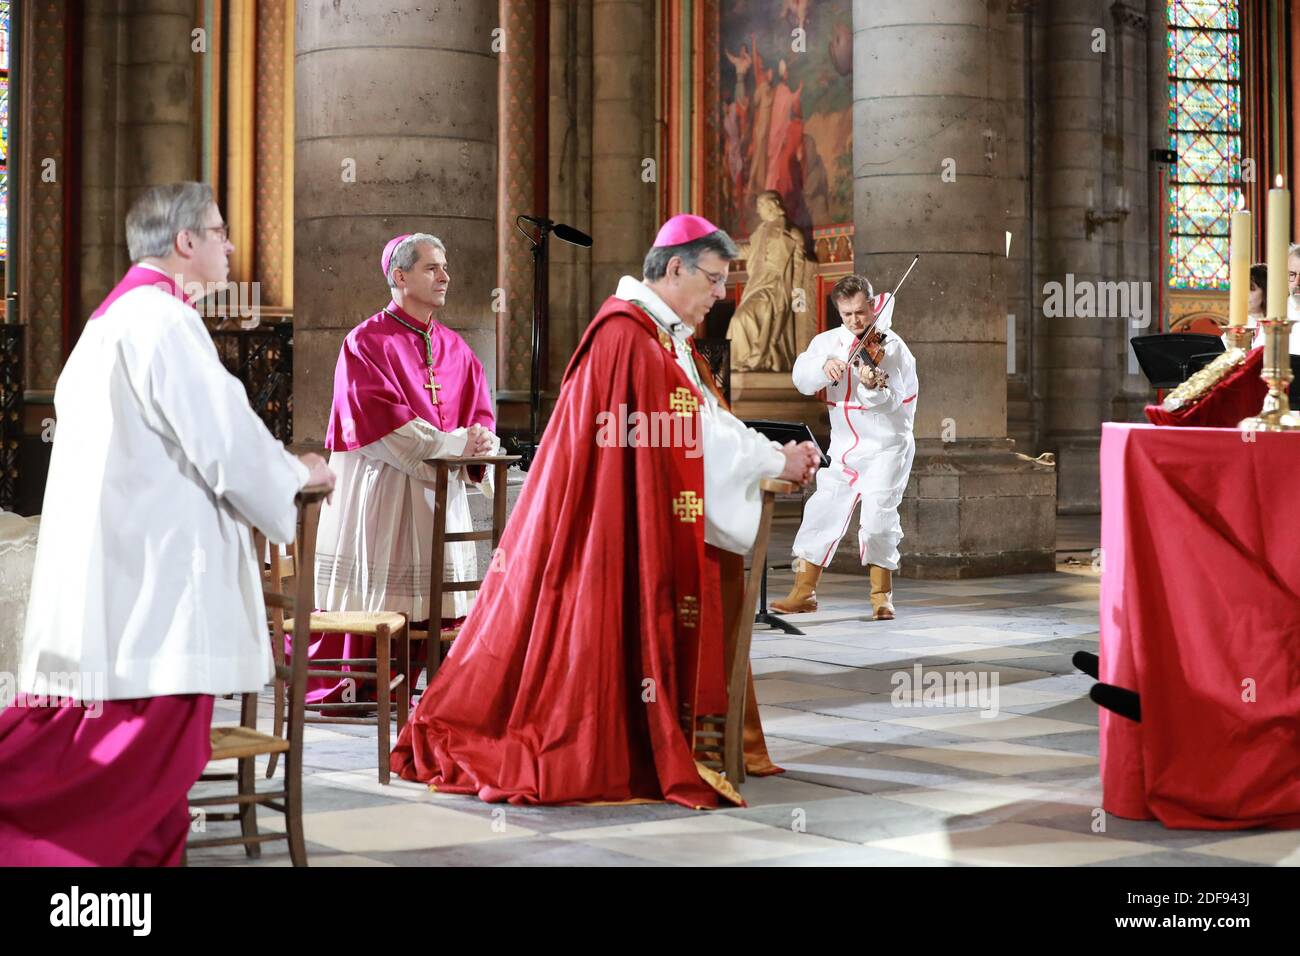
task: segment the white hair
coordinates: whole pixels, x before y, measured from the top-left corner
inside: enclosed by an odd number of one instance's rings
[[[181,182],[154,186],[146,189],[134,203],[127,214],[125,227],[129,256],[133,263],[148,257],[165,257],[171,254],[177,234],[185,230],[199,232],[205,228],[204,218],[208,208],[215,203],[212,189],[208,184],[196,182]]]
[[[446,248],[442,241],[433,235],[424,233],[415,233],[402,240],[393,251],[390,260],[386,278],[391,290],[398,289],[393,276],[396,270],[410,271],[419,259],[419,245],[428,244],[446,253]]]

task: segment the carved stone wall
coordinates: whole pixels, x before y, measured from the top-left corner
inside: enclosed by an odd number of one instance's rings
[[[66,177],[71,175],[65,129],[67,91],[66,74],[67,4],[44,0],[26,5],[22,28],[23,49],[20,110],[11,109],[10,120],[22,123],[18,140],[21,154],[10,159],[10,165],[17,168],[20,197],[9,206],[18,210],[18,243],[12,260],[18,268],[18,320],[26,324],[26,390],[41,395],[52,391],[62,364],[66,279],[64,250]]]

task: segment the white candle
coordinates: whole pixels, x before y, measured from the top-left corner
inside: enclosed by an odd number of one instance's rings
[[[1267,243],[1267,260],[1268,278],[1266,318],[1273,319],[1285,318],[1287,314],[1288,284],[1288,253],[1290,238],[1290,221],[1291,209],[1290,190],[1283,188],[1283,178],[1280,174],[1276,180],[1276,187],[1269,191],[1268,200]]]
[[[1231,214],[1230,260],[1230,293],[1229,326],[1246,326],[1247,320],[1250,280],[1251,248],[1251,217],[1249,212],[1244,210],[1245,199],[1243,194],[1239,199],[1238,209]]]

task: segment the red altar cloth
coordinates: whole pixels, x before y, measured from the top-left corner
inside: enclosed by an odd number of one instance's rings
[[[1102,579],[1100,614],[1100,680],[1141,694],[1142,723],[1138,724],[1103,709],[1099,711],[1103,809],[1122,817],[1159,820],[1169,828],[1234,829],[1261,826],[1300,828],[1300,511],[1295,502],[1295,474],[1300,462],[1300,434],[1254,433],[1252,442],[1235,430],[1104,424],[1101,443]]]

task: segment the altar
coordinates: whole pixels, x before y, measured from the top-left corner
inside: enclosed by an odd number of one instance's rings
[[[1229,829],[1263,826],[1300,828],[1300,507],[1295,476],[1300,463],[1300,433],[1245,432],[1234,429],[1105,424],[1101,442],[1102,578],[1100,605],[1100,679],[1141,695],[1141,724],[1101,709],[1099,717],[1103,809],[1126,819],[1157,819],[1170,828]]]

